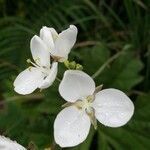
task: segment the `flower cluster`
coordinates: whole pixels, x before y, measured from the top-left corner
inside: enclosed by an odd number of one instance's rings
[[[54,28],[43,27],[40,31],[40,36],[35,35],[31,40],[30,45],[31,52],[34,62],[33,62],[29,59],[26,61],[32,65],[33,66],[31,66],[19,74],[14,82],[14,89],[17,93],[25,95],[25,94],[29,94],[31,93],[38,88],[40,89],[44,89],[49,87],[50,86],[51,86],[55,79],[57,74],[58,62],[63,62],[68,59],[68,55],[71,49],[75,43],[76,42],[77,32],[77,28],[73,25],[69,25],[71,26],[67,29],[58,34]]]
[[[111,88],[102,90],[102,85],[96,87],[95,83],[91,77],[87,74],[80,70],[76,70],[80,65],[75,67],[76,69],[70,69],[65,71],[63,78],[59,86],[59,93],[67,102],[62,106],[65,107],[57,116],[54,123],[54,136],[56,143],[62,147],[70,147],[75,146],[83,142],[87,137],[90,130],[91,124],[93,125],[96,130],[97,126],[97,121],[108,127],[119,127],[125,125],[129,121],[132,116],[134,112],[134,106],[132,102],[128,96],[120,90]],[[18,75],[14,82],[14,89],[17,93],[25,95],[31,93],[38,88],[43,89],[47,88],[52,85],[57,75],[58,63],[64,62],[68,59],[68,55],[71,49],[75,44],[78,30],[74,25],[70,25],[70,27],[58,34],[54,28],[43,27],[40,31],[40,36],[35,35],[31,40],[30,44],[31,52],[34,62],[29,59],[26,61],[32,65]],[[0,138],[0,148],[1,145],[5,147],[9,141],[4,138]],[[20,144],[17,149],[21,150],[21,148],[19,149]],[[3,142],[4,144],[1,144]]]

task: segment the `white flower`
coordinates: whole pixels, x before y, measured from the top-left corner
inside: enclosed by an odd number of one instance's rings
[[[58,34],[54,28],[49,28],[45,26],[40,30],[40,37],[44,42],[47,46],[49,50],[49,51],[54,59],[60,62],[62,62],[68,59],[68,54],[69,54],[71,49],[74,45],[75,44],[78,30],[77,30],[76,26],[72,25],[69,25],[71,26],[67,29]]]
[[[36,63],[34,63],[29,60],[27,61],[33,65],[26,69],[18,75],[14,82],[14,90],[18,93],[23,95],[32,93],[35,89],[40,88],[38,89],[43,89],[48,87],[52,84],[56,77],[57,73],[57,69],[58,63],[56,62],[52,62],[54,63],[50,64],[50,54],[47,47],[40,37],[39,37],[35,35],[31,40],[30,45],[32,56],[35,62]]]
[[[132,116],[134,112],[134,106],[132,102],[122,91],[115,89],[107,89],[101,90],[95,89],[95,84],[93,80],[90,76],[85,73],[81,71],[69,70],[65,72],[63,79],[60,84],[59,89],[60,94],[68,103],[65,105],[69,107],[65,107],[57,116],[54,123],[54,135],[56,143],[63,147],[70,147],[75,146],[83,142],[87,137],[90,129],[91,123],[92,123],[96,129],[96,119],[101,123],[106,126],[113,127],[119,127],[125,125],[129,121]]]
[[[17,143],[16,141],[11,141],[10,139],[3,136],[0,136],[0,150],[25,150],[27,149]]]

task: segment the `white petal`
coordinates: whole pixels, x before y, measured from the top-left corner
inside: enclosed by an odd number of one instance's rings
[[[44,77],[41,71],[41,70],[38,69],[34,67],[30,68],[30,69],[28,68],[22,72],[18,75],[14,82],[14,87],[15,87],[14,89],[17,93],[25,95],[25,94],[29,94],[33,92],[37,87],[38,89],[39,84],[41,84],[41,81],[42,83]]]
[[[50,52],[49,52],[47,47],[41,39],[41,38],[35,35],[31,40],[30,45],[31,51],[33,58],[38,65],[43,66],[49,67],[50,65]]]
[[[51,67],[49,75],[45,78],[39,87],[40,89],[44,89],[47,88],[52,85],[57,75],[58,68],[58,64],[59,63],[55,62],[51,65],[53,66]]]
[[[58,38],[58,34],[54,28],[49,28],[50,31],[52,35],[54,43],[55,43],[56,39]]]
[[[125,95],[126,94],[121,91],[116,89],[106,89],[97,93],[96,96],[94,103],[93,101],[93,106],[95,109],[95,114],[98,121],[107,126],[114,127],[119,127],[124,125],[129,121],[132,116],[134,112],[134,106],[132,102],[129,97]]]
[[[66,59],[68,58],[68,54],[69,54],[71,49],[74,45],[76,41],[77,33],[78,32],[76,27],[73,25],[69,25],[71,26],[67,29],[61,32],[56,40],[55,45],[55,47],[53,51],[51,51],[52,55],[53,55],[65,58]]]
[[[90,120],[88,116],[87,116],[85,112],[79,111],[76,107],[72,106],[70,107],[68,107],[62,110],[57,116],[54,123],[54,136],[56,143],[60,145],[62,147],[70,147],[75,146],[81,143],[87,138],[90,128]]]
[[[76,100],[81,99],[93,94],[95,90],[95,84],[92,78],[87,74],[82,71],[72,70],[67,70],[64,74],[64,76],[60,84],[59,88],[59,92],[62,97],[67,101],[71,102],[75,102]]]
[[[51,51],[54,47],[54,43],[51,31],[48,27],[44,26],[40,31],[40,37],[44,42],[47,46],[49,51]]]
[[[0,150],[26,150],[26,148],[25,148],[19,144],[15,141],[11,141],[10,139],[3,136],[0,136]]]

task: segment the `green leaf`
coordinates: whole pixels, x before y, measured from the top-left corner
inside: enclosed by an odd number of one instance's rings
[[[80,54],[79,59],[81,59],[83,67],[83,70],[89,74],[91,75],[104,63],[105,63],[106,60],[110,58],[109,57],[110,53],[108,48],[107,48],[105,44],[101,43],[99,43],[99,44],[93,47],[89,48],[85,48],[81,49],[82,50],[78,53]]]
[[[134,55],[134,53],[126,51],[124,53],[105,69],[105,71],[98,77],[98,81],[103,84],[107,87],[118,88],[121,90],[126,91],[128,91],[133,87],[142,81],[143,78],[139,73],[143,67],[143,65],[139,58]]]

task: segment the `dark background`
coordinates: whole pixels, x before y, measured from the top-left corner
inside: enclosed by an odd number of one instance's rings
[[[104,126],[99,123],[97,132],[92,128],[86,141],[82,144],[76,147],[69,149],[74,150],[150,150],[150,67],[149,22],[149,0],[72,0],[0,0],[0,134],[9,137],[13,140],[16,140],[25,147],[32,146],[36,149],[42,150],[48,147],[58,150],[62,148],[54,144],[53,131],[53,123],[56,116],[61,109],[61,105],[66,102],[59,96],[58,89],[59,82],[55,81],[54,85],[47,89],[41,92],[37,91],[32,94],[25,96],[18,95],[13,89],[13,82],[19,72],[25,69],[28,65],[25,61],[31,57],[29,45],[31,37],[35,34],[38,34],[42,26],[47,26],[52,27],[59,31],[66,29],[71,24],[75,24],[79,30],[77,42],[71,53],[69,58],[83,65],[84,71],[91,75],[100,70],[95,79],[97,85],[104,84],[104,88],[117,88],[128,94],[135,104],[135,112],[133,117],[129,123],[123,127],[119,128],[109,128]],[[65,68],[62,63],[59,67],[59,72],[58,77],[61,79]]]

